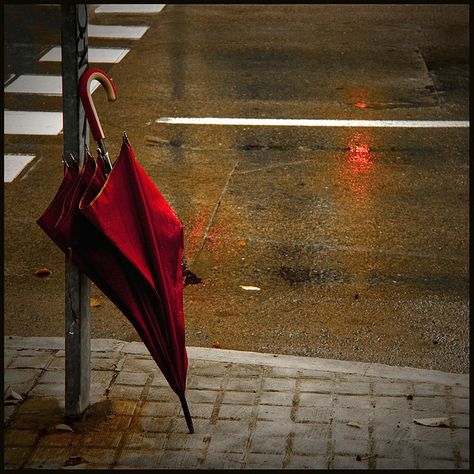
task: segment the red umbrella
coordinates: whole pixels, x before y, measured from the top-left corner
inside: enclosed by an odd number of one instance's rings
[[[185,345],[185,328],[183,308],[183,276],[181,264],[184,246],[183,227],[178,217],[135,158],[132,148],[125,133],[119,156],[112,168],[104,143],[104,137],[90,93],[90,82],[95,78],[105,86],[109,100],[115,100],[117,94],[112,81],[105,72],[91,67],[81,77],[80,94],[92,133],[99,146],[99,157],[96,161],[87,150],[83,168],[77,167],[75,161],[65,157],[66,169],[63,181],[51,204],[37,221],[40,226],[61,249],[109,298],[131,322],[171,387],[179,397],[189,430],[193,432],[192,421],[185,397],[186,379],[188,361]]]

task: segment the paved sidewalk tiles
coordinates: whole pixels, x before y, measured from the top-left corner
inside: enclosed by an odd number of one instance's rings
[[[5,337],[4,380],[24,400],[7,399],[4,408],[4,467],[8,469],[29,468],[49,469],[66,468],[122,469],[159,468],[200,469],[227,468],[251,469],[268,468],[280,469],[469,468],[469,375],[449,374],[433,371],[299,357],[188,347],[189,365],[187,396],[194,422],[195,434],[189,435],[177,396],[171,390],[143,344],[111,340],[92,340],[91,407],[81,420],[64,420],[64,341],[60,338],[33,338]],[[413,418],[446,417],[448,427],[431,427],[414,423]]]

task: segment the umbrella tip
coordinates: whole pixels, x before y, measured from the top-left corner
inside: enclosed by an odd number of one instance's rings
[[[129,142],[128,136],[125,130],[123,133],[123,142],[127,144],[131,144]]]

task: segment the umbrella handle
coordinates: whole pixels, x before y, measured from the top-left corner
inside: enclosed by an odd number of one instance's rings
[[[102,127],[100,123],[94,103],[91,96],[90,84],[94,79],[100,82],[104,87],[107,95],[108,101],[115,101],[117,98],[117,91],[112,80],[105,71],[97,68],[90,68],[81,75],[79,86],[79,93],[85,112],[88,121],[94,138],[98,142],[106,137],[105,136]]]

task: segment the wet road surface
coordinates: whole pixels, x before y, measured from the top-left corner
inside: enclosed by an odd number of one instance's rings
[[[468,128],[425,128],[301,127],[190,125],[157,123],[159,117],[202,117],[411,120],[469,120],[468,5],[167,5],[159,15],[97,15],[91,5],[91,23],[151,26],[140,41],[90,39],[90,45],[132,48],[120,64],[98,65],[110,73],[117,86],[120,100],[110,105],[102,92],[93,94],[112,157],[118,152],[122,130],[127,130],[138,159],[176,211],[185,228],[185,254],[189,269],[203,281],[185,286],[187,345],[315,356],[464,372],[469,372],[468,171]],[[36,153],[36,159],[15,181],[5,184],[5,334],[62,336],[63,330],[64,257],[34,223],[55,194],[61,179],[62,137],[5,136],[5,153]],[[134,330],[116,308],[93,287],[92,336],[138,340]],[[5,94],[5,108],[16,110],[62,110],[60,97]],[[33,48],[33,60],[16,64],[6,53],[7,73],[60,74],[60,64],[40,63]],[[55,45],[52,27],[57,10],[31,18],[37,44]],[[45,279],[33,275],[38,268],[48,268],[53,273]],[[259,287],[259,291],[244,290],[242,286]]]

